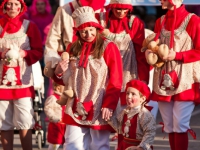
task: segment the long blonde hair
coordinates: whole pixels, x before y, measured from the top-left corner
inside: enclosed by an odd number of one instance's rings
[[[93,47],[92,56],[95,58],[99,58],[97,59],[101,58],[104,50],[103,49],[103,45],[104,41],[99,32],[99,30],[97,30],[96,38],[94,44],[93,42],[92,49]],[[71,45],[70,50],[70,55],[73,55],[75,57],[79,56],[81,54],[81,50],[83,45],[81,42],[81,38],[78,32],[77,33],[78,39]]]

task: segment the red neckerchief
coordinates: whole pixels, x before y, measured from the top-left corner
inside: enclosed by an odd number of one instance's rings
[[[96,39],[95,39],[91,42],[81,41],[83,45],[82,46],[80,57],[79,65],[81,68],[81,66],[85,68],[87,64],[89,55],[92,51],[93,49],[93,44],[95,43]],[[85,56],[85,60],[84,58]]]
[[[113,15],[115,14],[111,14],[111,17],[109,18],[110,26],[109,28],[110,32],[117,33],[119,33],[125,30],[126,30],[127,34],[128,32],[129,34],[130,30],[128,26],[129,22],[129,18],[127,16],[121,19],[118,18]]]
[[[6,15],[0,20],[0,24],[3,29],[3,31],[1,33],[0,38],[2,38],[4,36],[5,32],[10,33],[14,33],[20,30],[22,23],[22,19],[20,19],[20,16],[18,16],[14,18],[10,18],[10,17]]]
[[[173,48],[174,44],[174,30],[178,28],[184,19],[187,15],[188,13],[185,9],[185,5],[183,5],[178,8],[177,9],[174,5],[174,10],[168,10],[161,24],[159,31],[156,36],[155,39],[156,41],[159,38],[160,34],[161,31],[163,26],[165,26],[165,29],[171,31],[170,44],[170,48]],[[172,23],[173,21],[173,25]]]

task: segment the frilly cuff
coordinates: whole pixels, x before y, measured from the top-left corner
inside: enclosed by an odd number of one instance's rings
[[[61,57],[60,56],[57,52],[52,51],[48,51],[50,52],[47,52],[44,58],[44,60],[45,64],[49,62],[53,62],[51,64],[51,68],[55,68],[57,64],[61,61]]]
[[[141,144],[137,147],[140,147],[144,149],[142,150],[152,150],[151,147],[151,145],[143,143],[139,143]]]

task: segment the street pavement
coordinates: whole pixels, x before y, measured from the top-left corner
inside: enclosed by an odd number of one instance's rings
[[[189,138],[189,146],[188,150],[200,150],[200,106],[197,106],[193,112],[191,120],[191,128],[195,131],[197,136],[196,140],[193,139],[190,134],[188,134]],[[163,133],[162,132],[162,126],[158,124],[163,121],[162,120],[159,111],[157,117],[156,123],[157,121],[157,128],[156,135],[154,143],[154,150],[170,150],[170,148],[168,142],[168,138],[167,134]],[[22,150],[20,143],[20,142],[18,134],[15,134],[14,137],[14,150]],[[111,146],[110,150],[115,150],[117,143],[117,141],[111,141],[110,139],[110,146]],[[38,150],[38,147],[37,147],[35,134],[33,134],[33,150]],[[43,150],[47,150],[48,144],[48,142],[47,141],[45,148],[44,146]],[[0,143],[0,150],[2,150],[2,146]],[[60,147],[59,150],[62,150],[62,147]],[[46,123],[46,127],[48,124],[49,123]],[[112,137],[113,135],[109,136]]]

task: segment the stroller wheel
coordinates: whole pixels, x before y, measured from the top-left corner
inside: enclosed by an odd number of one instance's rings
[[[42,149],[42,136],[40,132],[37,136],[37,141],[39,150],[40,149]]]

